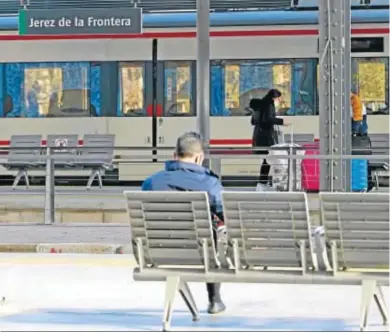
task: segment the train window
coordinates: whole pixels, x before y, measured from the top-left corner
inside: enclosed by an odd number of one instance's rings
[[[235,109],[239,108],[240,104],[240,79],[239,72],[240,74],[240,69],[238,65],[227,65],[225,68],[225,108],[231,109]]]
[[[273,87],[281,91],[282,93],[282,98],[281,102],[280,109],[287,110],[291,107],[291,64],[277,64],[272,66],[273,74]]]
[[[120,89],[121,95],[120,104],[120,108],[122,115],[127,116],[146,116],[145,105],[145,100],[144,93],[145,95],[144,70],[144,65],[137,63],[120,63]]]
[[[21,63],[5,64],[5,70],[6,74],[5,93],[6,91],[4,117],[71,117],[90,116],[90,92],[89,63],[78,62],[78,63]]]
[[[193,104],[192,83],[191,69],[192,70],[191,62],[173,61],[167,61],[164,65],[164,116],[194,116],[195,112]]]
[[[373,37],[367,38],[369,37],[355,38],[355,37],[351,39],[351,52],[354,53],[383,53],[384,51],[384,38],[382,37]]]
[[[91,66],[91,94],[90,98],[91,100],[90,102],[91,116],[101,116],[101,64],[99,63],[92,63]]]
[[[266,60],[258,61],[254,60],[240,61],[213,61],[211,65],[211,116],[243,116],[248,115],[248,109],[249,103],[252,98],[260,98],[264,96],[270,88],[277,88],[283,93],[282,103],[277,112],[281,115],[314,114],[316,101],[315,92],[315,72],[316,60],[309,59],[300,61]]]
[[[353,70],[352,79],[352,83],[353,87],[367,107],[368,114],[389,114],[389,58],[353,58],[353,62],[352,66]]]

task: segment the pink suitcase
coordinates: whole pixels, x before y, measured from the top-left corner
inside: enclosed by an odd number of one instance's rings
[[[301,189],[308,192],[318,192],[320,188],[320,163],[319,159],[315,159],[314,156],[320,154],[319,142],[318,141],[308,144],[304,144],[303,147],[305,150],[305,154],[301,164]],[[312,156],[314,158],[308,158]]]

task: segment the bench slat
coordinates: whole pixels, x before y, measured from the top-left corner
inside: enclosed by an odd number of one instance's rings
[[[238,245],[247,249],[258,248],[277,248],[275,249],[284,248],[290,248],[293,252],[299,246],[297,240],[296,242],[292,239],[262,239],[250,238],[245,240],[245,242],[241,241],[243,240],[238,240]]]
[[[295,233],[291,230],[273,230],[265,231],[259,230],[261,231],[251,231],[246,235],[247,237],[256,238],[284,239],[288,239],[289,238],[293,239],[295,235],[296,240],[306,240],[308,237],[308,232],[306,231],[296,231]],[[229,238],[241,238],[242,233],[240,229],[228,229],[228,234]]]
[[[325,214],[325,219],[328,221],[337,221],[339,218],[342,223],[347,221],[351,221],[356,222],[361,221],[380,222],[389,221],[390,217],[389,212],[381,211],[367,213],[346,211],[339,212],[333,211],[327,211]],[[348,224],[343,224],[346,225]]]
[[[294,213],[283,211],[278,212],[274,211],[257,211],[229,210],[224,213],[231,219],[235,219],[236,220],[241,218],[243,220],[252,220],[256,219],[261,220],[293,220],[291,219],[298,220],[305,220],[307,216],[305,212],[292,212]]]
[[[387,269],[389,268],[389,254],[388,250],[380,250],[370,251],[372,250],[356,251],[346,250],[343,252],[339,252],[339,262],[341,264],[343,260],[348,268]]]
[[[170,240],[164,239],[149,239],[148,244],[151,249],[156,248],[173,248],[194,249],[198,249],[198,243],[196,240],[178,239],[168,239]]]
[[[337,230],[341,227],[343,231],[365,232],[370,231],[384,233],[389,232],[389,221],[372,221],[368,222],[364,221],[358,221],[356,220],[352,222],[340,222],[336,220],[331,220],[327,219],[327,234],[331,233],[332,230]]]
[[[351,249],[357,249],[359,252],[360,250],[364,252],[368,250],[386,249],[390,248],[389,247],[387,240],[353,240],[350,239],[346,240],[337,240],[338,248],[339,246],[342,250]]]
[[[147,228],[151,230],[161,229],[170,230],[191,230],[195,231],[194,224],[192,221],[180,221],[179,223],[175,221],[174,222],[165,220],[165,221],[161,220],[163,221],[148,221],[147,224]],[[144,223],[142,220],[138,219],[132,219],[132,227],[137,228],[142,228],[144,227]],[[208,229],[209,224],[207,220],[203,220],[199,223],[197,223],[198,228],[203,228]]]
[[[289,203],[287,202],[271,202],[241,202],[239,207],[243,210],[259,210],[257,211],[266,210],[268,211],[279,210],[283,211],[287,210],[300,211],[305,211],[305,204],[300,202]],[[227,201],[225,204],[225,210],[238,210],[238,203],[233,201]]]
[[[180,212],[172,211],[170,212],[166,211],[154,212],[156,211],[148,212],[149,211],[144,212],[141,210],[132,210],[130,214],[130,218],[143,218],[147,221],[157,220],[158,221],[164,220],[171,221],[178,221],[176,222],[185,221],[191,221],[194,217],[194,213],[190,212]],[[208,219],[208,212],[202,211],[198,211],[195,213],[197,219]]]
[[[384,233],[383,231],[359,231],[343,230],[341,235],[340,236],[340,231],[336,230],[326,230],[326,236],[329,241],[334,240],[360,240],[389,240],[388,233]]]
[[[327,212],[336,212],[340,211],[347,212],[357,212],[360,214],[366,214],[370,216],[371,216],[372,213],[376,213],[381,211],[386,210],[388,204],[384,202],[382,203],[374,203],[366,204],[363,206],[359,203],[328,203],[328,202],[323,204],[324,208]]]
[[[169,211],[173,212],[175,211],[182,212],[180,211],[187,212],[191,212],[193,208],[196,210],[207,210],[205,203],[204,203],[197,201],[196,202],[188,203],[175,203],[147,202],[143,204],[144,209],[149,212],[154,211]],[[142,208],[140,203],[130,203],[129,206],[130,209],[136,209],[141,210]]]
[[[252,220],[247,220],[245,223],[245,230],[249,232],[249,231],[254,230],[260,231],[269,230],[291,230],[292,225],[291,220],[272,220],[274,221],[268,220],[266,221],[254,219]],[[295,230],[301,230],[305,233],[307,233],[307,220],[299,220],[294,222]],[[241,229],[241,224],[240,220],[236,219],[229,219],[229,231],[232,229]]]
[[[299,261],[296,252],[290,249],[286,248],[286,249],[281,248],[279,249],[261,249],[253,250],[240,251],[240,257],[242,260],[242,264],[246,264],[252,266],[284,266],[299,267]]]
[[[200,252],[198,250],[186,249],[168,248],[162,249],[149,249],[148,253],[154,264],[159,265],[203,265],[202,257]],[[212,253],[210,253],[211,259],[212,257]]]
[[[196,240],[197,235],[200,238],[207,238],[209,235],[209,231],[205,229],[198,230],[196,233],[195,230],[148,230],[146,234],[143,228],[132,228],[133,237],[144,237],[148,236],[149,238],[164,239],[164,238],[169,239],[191,239]]]

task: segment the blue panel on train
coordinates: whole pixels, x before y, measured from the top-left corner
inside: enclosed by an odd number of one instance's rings
[[[222,26],[245,26],[288,25],[305,25],[318,24],[318,10],[303,11],[297,10],[273,10],[271,11],[226,12],[221,13],[217,12],[210,14],[210,20],[211,26],[219,27]],[[196,27],[196,13],[147,13],[143,15],[143,28],[163,28],[186,27]],[[352,10],[352,23],[389,23],[389,9],[380,10],[364,8],[359,10]],[[0,16],[0,30],[18,30],[18,15],[11,16]]]
[[[351,187],[352,191],[357,192],[366,190],[368,187],[368,160],[362,159],[353,159],[351,162]]]

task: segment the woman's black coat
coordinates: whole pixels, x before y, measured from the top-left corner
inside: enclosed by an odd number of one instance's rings
[[[272,99],[266,97],[262,99],[252,99],[250,102],[250,107],[254,112],[251,119],[251,123],[254,127],[252,142],[253,147],[269,147],[278,143],[278,134],[275,128],[276,125],[283,125],[283,119],[276,117],[276,113],[274,104]]]

